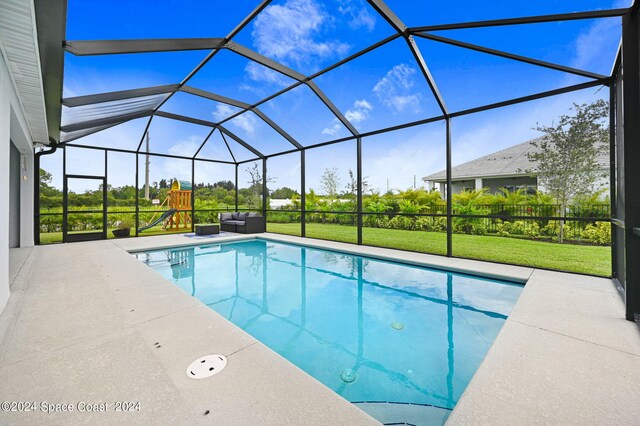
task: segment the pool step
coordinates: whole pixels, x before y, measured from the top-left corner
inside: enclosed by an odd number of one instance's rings
[[[386,402],[373,401],[371,402],[354,402],[353,404],[377,420],[386,425],[400,425],[404,424],[417,426],[428,425],[444,425],[452,410],[429,405],[408,403]]]

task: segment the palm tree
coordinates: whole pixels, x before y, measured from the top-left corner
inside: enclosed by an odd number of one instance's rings
[[[488,188],[483,188],[479,190],[466,190],[453,194],[453,203],[458,204],[464,206],[478,204],[488,190]]]
[[[525,189],[523,188],[516,189],[515,191],[510,191],[506,188],[499,188],[499,191],[502,193],[501,196],[505,204],[520,204],[526,202],[528,198],[528,196]]]

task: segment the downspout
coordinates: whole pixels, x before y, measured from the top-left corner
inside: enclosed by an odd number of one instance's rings
[[[58,147],[58,143],[52,138],[50,138],[49,143],[50,149],[37,152],[34,155],[34,214],[34,241],[35,245],[40,245],[40,171],[40,157],[44,155],[49,155],[55,153]]]

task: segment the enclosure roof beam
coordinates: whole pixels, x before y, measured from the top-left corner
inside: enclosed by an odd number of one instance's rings
[[[229,42],[257,16],[261,12],[271,3],[271,0],[262,0],[259,5],[252,10],[224,39],[224,43]],[[179,84],[179,87],[183,87],[221,50],[221,46],[218,46],[211,51],[200,63],[185,76]],[[157,112],[177,91],[173,91],[168,97],[155,108]]]
[[[463,48],[488,54],[504,58],[526,63],[546,68],[564,72],[589,78],[598,79],[606,78],[607,76],[557,64],[510,53],[477,45],[426,33],[416,33],[415,36]]]
[[[264,120],[266,115],[259,110],[258,106],[263,104],[274,98],[295,88],[311,79],[318,77],[338,67],[394,40],[402,35],[394,34],[316,73],[309,77],[305,77],[301,73],[298,77],[302,80],[252,105],[233,99],[212,93],[184,84],[190,77],[185,78],[182,83],[175,85],[157,86],[158,93],[164,93],[165,86],[170,94],[181,91],[238,107],[244,109],[219,122],[224,123],[247,111],[253,111]],[[63,101],[70,106],[77,106],[101,101],[105,102],[119,98],[132,97],[150,94],[157,88],[146,88],[127,91],[113,92],[109,94],[90,95],[86,97],[68,98]],[[325,104],[329,103],[331,112],[356,136],[358,132],[329,100],[316,85],[311,84],[311,88],[320,98]],[[291,135],[285,136],[279,132],[284,137],[291,143]],[[272,125],[268,122],[275,124],[272,120],[266,119],[267,124]],[[298,142],[297,149],[304,149]],[[155,108],[156,112],[163,104]],[[264,1],[263,6],[270,2]],[[251,52],[247,48],[245,52]],[[91,96],[97,97],[91,100]],[[280,127],[276,126],[285,133]]]
[[[146,111],[117,118],[116,124],[135,118],[146,116],[150,117],[136,152],[140,152],[140,147],[154,115],[168,118],[177,119],[216,128],[216,124],[202,120],[198,120],[159,111],[160,108],[198,72],[228,43],[260,13],[270,4],[272,0],[264,0],[224,38],[132,40],[74,41],[64,42],[62,51],[66,50],[76,55],[98,55],[122,53],[134,53],[168,51],[213,49],[180,83],[171,87],[166,98],[151,111]],[[83,123],[79,123],[62,128],[61,130],[72,131],[81,127],[85,128],[108,121],[114,121],[114,118]],[[260,152],[229,131],[224,129],[230,137],[259,157],[264,158]],[[95,103],[96,99],[84,99],[69,100],[69,104]],[[194,93],[194,87],[184,91]],[[226,97],[225,101],[233,101]],[[228,103],[233,105],[237,101]],[[103,99],[109,99],[106,95]],[[106,103],[109,100],[101,100]],[[250,105],[242,105],[241,108]]]
[[[216,123],[187,116],[172,113],[163,111],[157,111],[152,115],[160,117],[186,122],[203,126],[215,128],[216,127]]]
[[[586,89],[588,88],[611,84],[611,78],[608,77],[604,79],[591,81],[561,88],[534,94],[501,102],[489,104],[464,110],[453,112],[448,115],[451,118],[459,117],[475,113],[499,108],[544,98]],[[363,133],[359,137],[368,137],[390,132],[404,129],[439,121],[446,120],[447,116],[441,115],[402,124]],[[349,136],[306,146],[304,151],[356,139],[355,136]],[[271,154],[267,157],[274,157],[293,153],[297,150],[289,150]]]
[[[65,133],[97,127],[114,124],[118,124],[138,118],[151,116],[154,110],[146,110],[133,113],[103,118],[61,126],[60,130]]]
[[[305,81],[308,77],[294,70],[268,58],[244,46],[234,42],[228,42],[223,47],[232,51],[244,57],[291,78],[298,81]]]
[[[225,38],[228,40],[230,40],[236,36],[243,29],[260,13],[273,1],[271,0],[263,0],[260,4],[239,23]]]
[[[50,138],[60,142],[61,110],[60,98],[61,100],[63,92],[64,56],[64,51],[61,47],[65,36],[66,28],[67,6],[65,1],[35,0],[34,3],[37,27],[37,38],[40,57],[41,72],[43,77],[43,87],[45,103],[47,125]],[[7,7],[7,3],[3,3],[3,8]],[[45,143],[47,141],[39,141]]]
[[[448,111],[444,100],[421,52],[414,39],[409,33],[407,26],[400,19],[382,0],[368,0],[368,2],[397,32],[405,38],[406,42],[432,93],[442,113],[447,116]]]
[[[430,31],[436,31],[462,29],[512,25],[529,24],[552,22],[603,18],[620,17],[628,13],[629,8],[620,8],[618,9],[612,9],[592,11],[545,15],[514,18],[466,22],[460,23],[446,24],[412,27],[407,30],[411,33]]]
[[[219,131],[223,141],[229,152],[234,162],[237,163],[237,159],[236,159],[224,134],[220,129],[216,129]]]
[[[446,105],[442,96],[428,67],[422,55],[420,50],[412,36],[407,36],[406,41],[420,69],[436,100],[441,111],[446,116],[448,112]]]
[[[244,109],[241,113],[248,111],[252,111],[272,128],[298,149],[302,149],[302,146],[290,135],[286,132],[272,120],[256,107],[251,106],[249,104],[203,90],[188,86],[184,86],[179,90],[189,93],[222,103]]]
[[[618,72],[621,65],[622,51],[622,39],[621,37],[618,47],[615,59],[614,60],[610,74],[612,78],[616,76]]]
[[[130,154],[140,154],[142,153],[132,150],[106,147],[86,145],[69,143],[63,143],[64,146],[72,147],[95,150],[105,150],[113,152],[125,153]],[[148,155],[158,157],[178,159],[187,160],[193,160],[192,157],[183,156],[154,152],[150,151]],[[236,163],[228,161],[211,159],[203,159],[205,158],[196,160],[199,161],[213,163],[228,164],[232,165]],[[146,152],[141,154],[146,155]]]
[[[261,159],[259,157],[255,157],[257,158],[248,159],[240,161],[239,161],[235,164],[239,165],[256,161]],[[295,149],[294,152],[297,152]]]
[[[343,59],[324,69],[319,71],[308,77],[308,80],[312,80],[338,67],[382,46],[400,37],[401,35],[396,33],[360,51],[355,53],[348,57]],[[257,102],[245,110],[247,110],[255,108],[299,86],[304,83],[299,81],[273,94],[268,96]],[[219,124],[222,124],[236,117],[245,111],[241,111],[221,121]]]
[[[331,71],[368,53],[376,49],[397,39],[403,35],[400,33],[395,33],[375,43],[329,66],[309,76],[309,80],[312,80]]]
[[[307,85],[320,99],[331,111],[338,120],[355,136],[359,135],[359,133],[355,127],[351,123],[324,93],[312,80],[306,82]]]
[[[357,135],[358,133],[354,126],[350,123],[338,109],[318,87],[306,76],[272,60],[237,43],[229,42],[225,47],[247,58],[271,69],[287,76],[299,82],[305,82],[320,99],[331,111],[349,130],[352,134]],[[289,142],[293,143],[291,139],[285,136]],[[298,143],[297,147],[302,148]]]
[[[260,13],[265,8],[271,3],[271,0],[263,0],[250,14],[241,21],[239,25],[234,28],[224,39],[225,43],[230,41]],[[221,47],[220,45],[211,52],[180,82],[180,86],[183,86],[198,72],[220,51]]]
[[[216,126],[220,131],[233,139],[242,146],[247,149],[253,153],[261,159],[266,158],[262,153],[233,133],[221,125]]]
[[[403,34],[407,31],[407,27],[397,15],[381,0],[368,0],[368,3],[390,24],[398,33]]]
[[[150,126],[153,120],[153,115],[151,115],[148,120],[144,130],[141,137],[140,141],[137,147],[136,152],[139,152],[141,148]]]
[[[147,96],[170,93],[178,88],[178,84],[174,84],[170,85],[164,85],[144,88],[110,92],[88,95],[66,98],[62,99],[62,105],[69,107],[73,107],[89,105],[128,99]]]
[[[65,50],[77,56],[87,56],[117,54],[164,52],[194,50],[206,50],[218,48],[225,44],[227,40],[220,38],[181,38],[179,39],[140,39],[118,40],[84,40],[66,41],[64,45]]]
[[[302,149],[304,147],[294,138],[273,121],[258,108],[257,107],[252,109],[253,112],[264,121],[273,129],[278,133],[290,143],[298,149]]]
[[[194,160],[203,148],[209,139],[216,129],[217,128],[212,128],[210,132],[207,135],[202,143],[197,150],[193,156],[193,158]]]
[[[484,111],[530,101],[557,95],[585,89],[602,85],[607,86],[611,84],[611,77],[605,78],[574,85],[530,95],[496,103],[489,104],[482,106],[459,111],[451,113],[450,116],[452,118]]]
[[[178,89],[183,92],[198,96],[218,102],[234,106],[240,108],[247,109],[251,109],[251,105],[237,100],[216,94],[200,89],[185,85]]]

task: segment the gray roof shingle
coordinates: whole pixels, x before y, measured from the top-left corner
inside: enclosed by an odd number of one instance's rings
[[[456,180],[465,179],[500,177],[526,176],[525,170],[530,170],[536,167],[527,157],[527,153],[540,151],[537,147],[531,143],[542,140],[543,136],[504,149],[456,166],[452,168],[452,179]],[[442,181],[446,180],[446,170],[444,170],[422,178],[425,181]],[[604,168],[608,168],[609,157],[608,152],[603,152],[597,159],[598,163]]]

